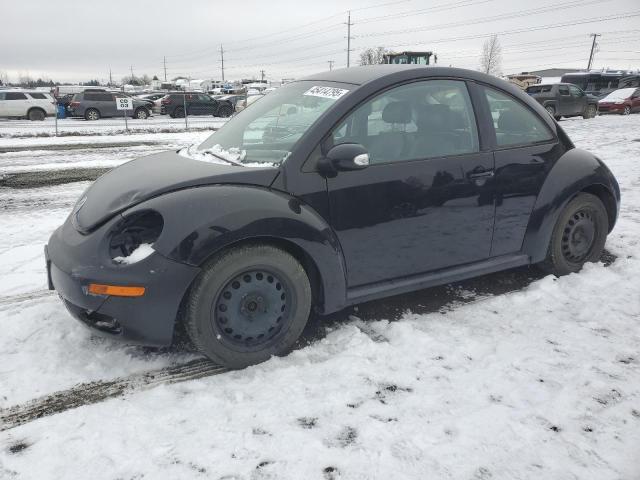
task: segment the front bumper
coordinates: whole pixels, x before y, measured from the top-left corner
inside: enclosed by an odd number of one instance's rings
[[[622,104],[603,104],[605,105],[600,104],[599,106],[598,104],[598,112],[601,114],[611,113],[615,113],[619,114],[623,112],[626,105]]]
[[[94,331],[103,335],[132,343],[153,346],[167,346],[172,342],[176,318],[181,302],[191,283],[200,270],[195,267],[173,261],[156,252],[139,262],[128,265],[119,265],[112,262],[108,256],[106,246],[109,229],[122,217],[118,216],[86,236],[76,231],[68,220],[53,233],[45,250],[49,288],[57,291],[71,314]],[[144,286],[146,290],[142,297],[121,297],[89,294],[88,287],[89,283],[96,283],[126,286]]]

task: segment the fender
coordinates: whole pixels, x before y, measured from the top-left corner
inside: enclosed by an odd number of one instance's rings
[[[320,310],[325,313],[340,310],[346,303],[346,271],[342,251],[333,231],[322,217],[311,208],[295,197],[261,187],[242,185],[211,185],[184,189],[165,194],[142,203],[125,212],[123,216],[141,210],[154,209],[163,215],[164,225],[162,233],[154,245],[154,249],[168,258],[189,265],[200,266],[215,253],[233,244],[253,239],[266,239],[286,242],[294,245],[312,261],[318,273],[321,290]],[[185,214],[185,212],[197,212],[197,214]]]
[[[591,153],[578,149],[570,149],[553,165],[541,189],[531,214],[523,243],[522,251],[530,257],[531,263],[537,263],[545,259],[553,229],[560,213],[574,196],[583,191],[588,191],[599,196],[607,208],[610,223],[609,230],[613,228],[617,219],[620,199],[620,190],[617,182],[608,168],[603,162]]]

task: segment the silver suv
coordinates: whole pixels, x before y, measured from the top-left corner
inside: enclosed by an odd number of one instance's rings
[[[117,98],[132,98],[133,102],[133,110],[127,113],[134,118],[141,119],[145,119],[149,117],[151,113],[147,102],[143,100],[138,100],[122,93],[115,93],[104,91],[85,91],[74,95],[69,105],[70,116],[77,117],[83,117],[87,120],[97,120],[103,117],[108,117],[123,116],[123,111],[117,110],[116,104]]]

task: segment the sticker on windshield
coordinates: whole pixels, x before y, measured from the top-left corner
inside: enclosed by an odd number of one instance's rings
[[[314,86],[308,90],[303,95],[309,96],[313,96],[332,99],[338,99],[350,91],[348,90],[334,87],[318,86]]]

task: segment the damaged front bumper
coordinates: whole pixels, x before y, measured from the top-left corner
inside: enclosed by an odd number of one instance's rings
[[[68,220],[54,232],[45,248],[45,254],[49,289],[57,291],[70,313],[95,332],[131,343],[153,346],[165,346],[171,344],[176,320],[181,302],[191,283],[199,272],[199,268],[173,261],[156,252],[138,262],[131,264],[118,264],[112,261],[107,252],[108,231],[115,222],[122,218],[118,216],[87,235],[80,234]],[[126,286],[144,286],[144,295],[135,297],[122,297],[110,295],[96,295],[88,292],[91,283]]]

